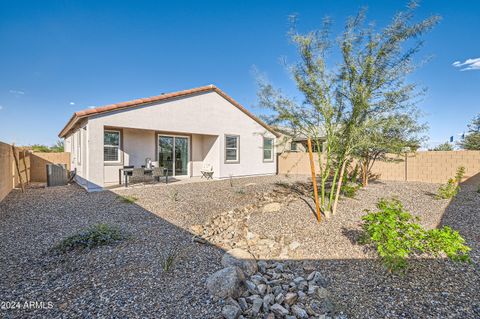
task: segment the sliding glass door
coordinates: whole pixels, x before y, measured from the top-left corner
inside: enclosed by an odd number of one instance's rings
[[[158,135],[158,152],[159,166],[167,168],[170,176],[188,176],[189,149],[189,138],[184,136],[176,136]]]

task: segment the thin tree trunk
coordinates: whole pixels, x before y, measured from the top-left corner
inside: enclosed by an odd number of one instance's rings
[[[347,160],[345,159],[344,158],[340,172],[340,178],[339,176],[336,192],[335,199],[333,204],[332,215],[335,215],[339,198],[344,173]]]

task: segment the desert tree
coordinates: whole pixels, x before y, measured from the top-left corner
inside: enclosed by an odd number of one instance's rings
[[[460,143],[459,141],[459,145],[462,149],[469,150],[480,150],[480,113],[474,117],[471,122],[468,126],[469,130],[468,133]]]
[[[416,151],[425,139],[422,133],[427,129],[426,124],[423,124],[418,121],[418,114],[414,113],[405,113],[401,114],[391,115],[384,117],[379,117],[367,120],[365,124],[364,131],[354,152],[353,155],[359,162],[361,170],[362,184],[363,187],[368,186],[369,179],[372,174],[372,168],[376,161],[391,161],[396,160],[389,155],[399,155],[403,153]]]
[[[448,142],[444,142],[436,146],[432,149],[429,150],[433,151],[453,151],[453,146],[452,144]]]
[[[385,132],[395,127],[376,128],[375,124],[395,123],[414,119],[406,116],[416,110],[417,99],[422,93],[415,83],[408,82],[406,78],[415,68],[413,58],[422,46],[421,36],[435,25],[440,20],[437,15],[414,23],[414,12],[417,4],[411,3],[406,10],[395,15],[391,23],[378,32],[373,24],[366,24],[365,10],[361,10],[356,16],[348,19],[343,33],[336,39],[331,39],[331,21],[325,18],[321,29],[302,34],[293,26],[290,37],[298,52],[299,61],[290,67],[290,71],[303,100],[298,102],[286,97],[277,89],[266,83],[260,83],[259,95],[260,105],[273,111],[269,118],[270,123],[288,125],[294,134],[302,133],[319,143],[321,134],[326,138],[323,158],[319,153],[321,200],[322,211],[326,214],[335,214],[346,165],[365,144],[365,137],[370,131]],[[336,66],[331,52],[334,48],[338,49],[341,60]]]

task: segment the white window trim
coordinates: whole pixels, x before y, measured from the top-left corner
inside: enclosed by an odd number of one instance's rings
[[[82,129],[79,129],[77,133],[77,152],[76,150],[77,164],[80,165],[81,165],[81,155],[82,137]]]
[[[104,130],[104,136],[105,134],[107,132],[113,132],[118,133],[119,137],[119,144],[118,146],[114,145],[103,145],[103,151],[104,163],[121,163],[121,140],[122,136],[121,135],[121,131],[117,130],[112,130],[108,129],[110,130]],[[118,147],[118,160],[114,161],[106,161],[105,159],[104,150],[106,146],[109,147]],[[103,136],[103,141],[104,139],[104,137]]]
[[[262,154],[263,162],[273,162],[274,160],[274,138],[264,137],[263,136],[263,141]],[[265,142],[266,140],[270,140],[272,141],[271,146],[271,158],[265,158],[265,153],[264,155],[266,149],[265,146]]]
[[[230,134],[225,134],[224,143],[225,143],[224,148],[225,163],[228,164],[236,164],[240,163],[240,135]],[[236,151],[236,159],[234,160],[227,160],[227,149],[235,149]],[[227,148],[227,138],[231,138],[229,137],[236,138],[237,141],[236,148],[230,148],[232,147]]]

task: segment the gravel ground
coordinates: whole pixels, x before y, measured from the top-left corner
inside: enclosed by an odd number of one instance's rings
[[[84,317],[219,318],[220,306],[211,300],[205,289],[205,281],[208,275],[221,268],[220,261],[223,251],[220,247],[192,243],[189,227],[194,224],[204,223],[221,212],[249,205],[258,193],[270,192],[283,186],[277,182],[295,183],[301,179],[272,176],[240,179],[221,181],[138,188],[97,193],[87,193],[75,185],[46,189],[29,189],[25,195],[14,190],[0,205],[0,302],[43,301],[53,303],[53,309],[28,309],[0,310],[0,317],[10,318],[31,316],[48,318]],[[359,192],[356,199],[342,199],[337,216],[319,225],[312,216],[312,200],[303,197],[275,212],[253,214],[248,226],[256,232],[268,235],[283,234],[301,243],[298,256],[288,262],[300,272],[305,268],[317,268],[330,281],[329,289],[337,308],[354,318],[480,318],[479,238],[480,198],[474,186],[466,185],[453,201],[435,200],[432,195],[439,186],[434,184],[393,182],[378,182]],[[412,213],[421,217],[425,226],[450,225],[459,231],[472,248],[473,265],[462,265],[443,260],[415,260],[411,270],[404,276],[387,274],[371,252],[366,251],[355,243],[364,209],[374,209],[378,198],[392,196],[399,198]],[[55,255],[49,249],[63,238],[93,224],[101,222],[120,226],[131,238],[114,246],[106,246],[87,251]],[[180,253],[171,271],[162,271],[163,261],[172,253]],[[127,195],[139,198],[134,204],[123,203],[117,195]]]

